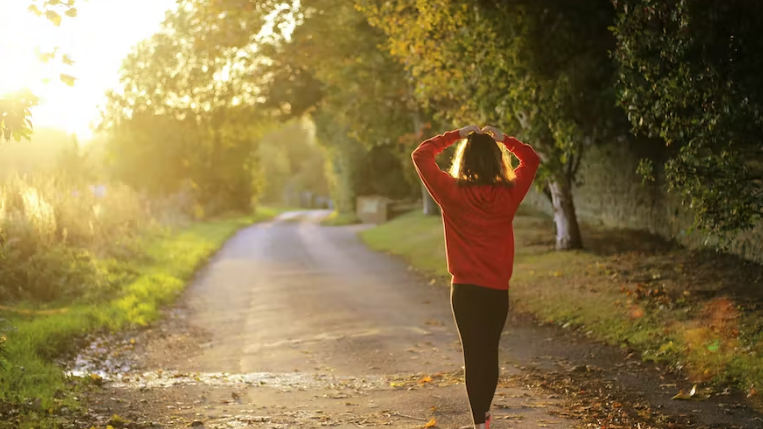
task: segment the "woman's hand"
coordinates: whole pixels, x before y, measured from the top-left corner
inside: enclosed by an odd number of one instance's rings
[[[481,131],[481,132],[489,134],[491,134],[493,137],[497,142],[501,142],[503,141],[505,137],[504,133],[500,130],[492,126],[485,126]]]
[[[466,138],[469,134],[474,133],[479,133],[480,131],[479,127],[475,125],[469,125],[459,129],[459,134],[461,138]]]

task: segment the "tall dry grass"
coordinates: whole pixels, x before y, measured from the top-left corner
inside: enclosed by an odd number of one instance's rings
[[[112,286],[130,274],[110,271],[103,260],[131,256],[139,239],[150,231],[159,231],[166,227],[181,224],[188,220],[184,204],[177,198],[164,201],[153,201],[124,185],[114,184],[95,186],[51,174],[40,174],[32,176],[12,175],[0,184],[0,302],[26,301],[51,303],[76,299],[94,299],[109,292]]]

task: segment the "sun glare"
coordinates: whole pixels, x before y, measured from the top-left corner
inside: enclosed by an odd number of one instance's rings
[[[25,88],[36,90],[42,97],[44,90],[43,80],[55,72],[55,64],[42,64],[38,58],[36,52],[44,52],[54,47],[57,41],[52,26],[30,14],[24,7],[24,2],[4,2],[0,4],[0,56],[2,63],[0,70],[0,92],[7,92]],[[68,47],[62,46],[63,50]]]
[[[104,0],[78,1],[76,5],[79,12],[76,18],[65,18],[59,27],[27,11],[30,2],[18,0],[0,0],[0,94],[27,88],[40,98],[40,105],[33,110],[33,122],[36,128],[56,128],[77,134],[81,141],[89,139],[92,135],[91,124],[97,120],[99,104],[103,103],[105,91],[117,87],[119,67],[133,45],[157,31],[166,11],[174,6],[174,0]],[[38,53],[50,52],[58,47],[59,57],[46,63],[41,62]],[[59,80],[61,72],[77,78],[75,86],[71,88]],[[75,63],[71,66],[62,64],[59,56],[63,54],[69,55]]]

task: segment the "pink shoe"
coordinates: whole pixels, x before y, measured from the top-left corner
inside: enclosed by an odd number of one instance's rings
[[[486,415],[486,419],[485,423],[477,424],[475,427],[475,429],[490,429],[491,425],[491,416],[488,412]]]

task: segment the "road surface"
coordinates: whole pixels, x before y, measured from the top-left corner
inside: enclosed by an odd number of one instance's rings
[[[138,337],[133,365],[138,366],[109,385],[113,396],[98,404],[105,415],[118,412],[130,418],[177,428],[192,425],[211,427],[307,428],[312,427],[423,427],[434,419],[438,428],[459,428],[471,423],[461,371],[462,363],[460,347],[449,306],[448,288],[429,284],[408,270],[402,260],[368,250],[355,235],[361,227],[320,227],[319,222],[326,211],[288,213],[275,221],[246,228],[229,241],[190,285],[178,308],[172,311],[165,322]],[[548,394],[503,382],[495,401],[499,417],[494,428],[571,428],[573,424],[548,414],[557,404]],[[504,375],[516,373],[508,353],[503,353]]]
[[[442,284],[431,284],[415,274],[398,258],[370,251],[357,239],[357,232],[365,226],[323,227],[318,224],[328,211],[290,212],[275,220],[247,228],[231,239],[190,284],[185,294],[158,325],[141,332],[95,342],[82,353],[99,367],[107,367],[105,388],[89,400],[92,422],[103,428],[114,413],[135,422],[137,427],[269,428],[366,427],[420,428],[436,424],[436,428],[460,428],[471,423],[463,382],[461,350],[449,306],[449,289]],[[594,342],[559,327],[539,325],[523,316],[511,313],[502,343],[502,378],[494,404],[496,429],[599,427],[686,428],[761,428],[763,420],[746,406],[742,395],[719,393],[704,402],[671,400],[678,389],[691,389],[691,382],[619,349]],[[541,385],[557,393],[529,387]]]

